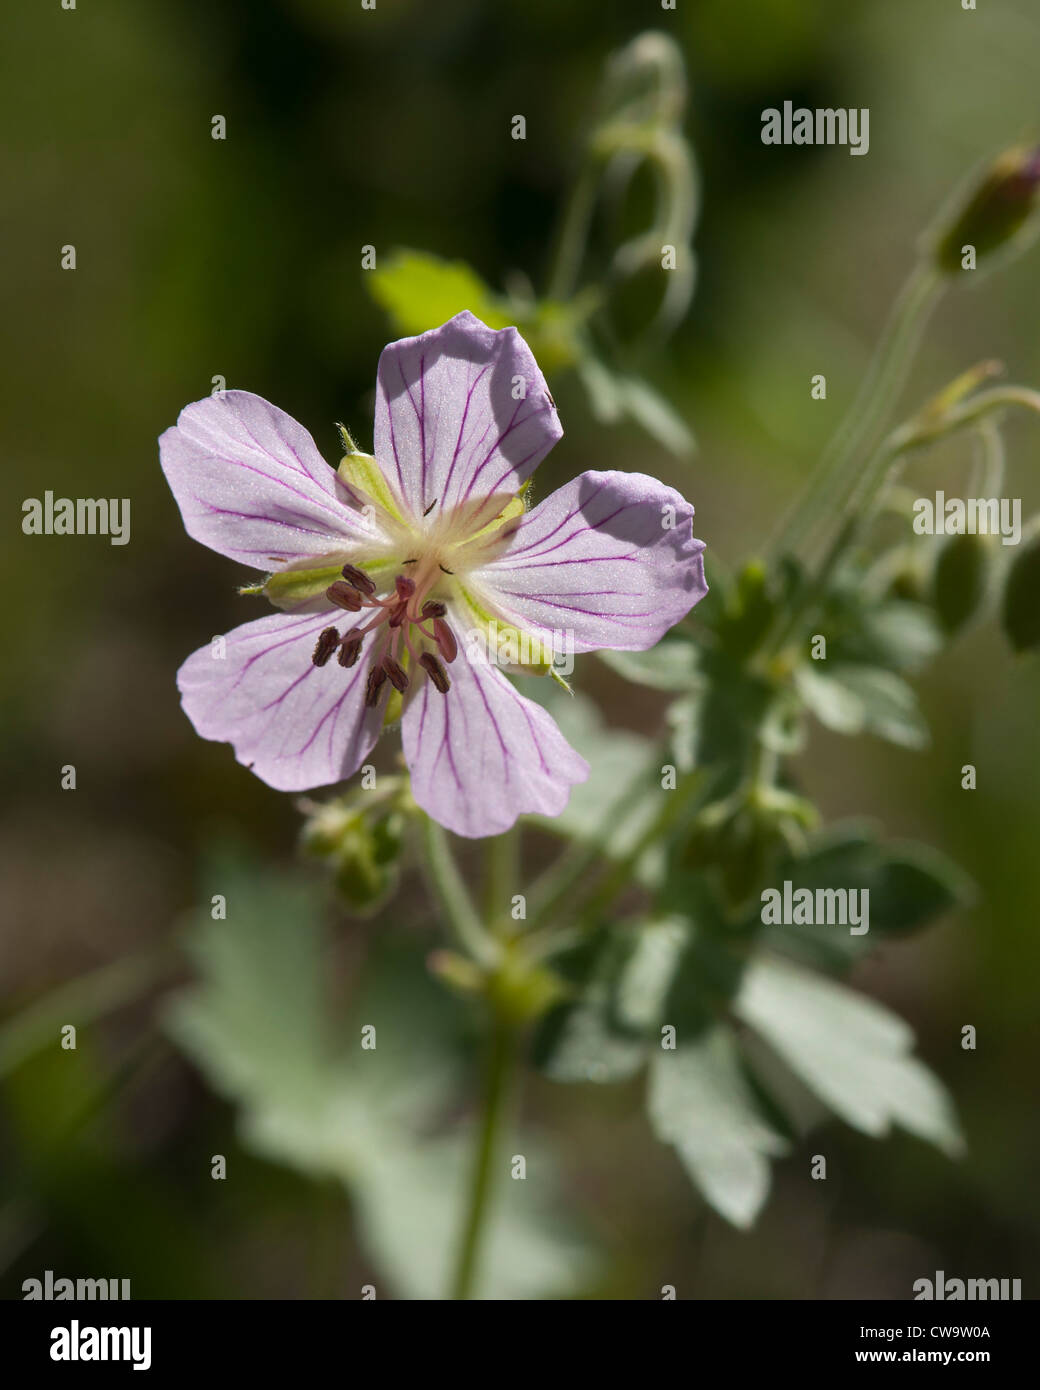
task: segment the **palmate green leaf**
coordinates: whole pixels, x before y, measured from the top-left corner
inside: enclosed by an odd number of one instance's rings
[[[887,1135],[895,1123],[955,1157],[963,1151],[963,1141],[950,1100],[941,1084],[912,1053],[914,1039],[911,1027],[877,1002],[791,964],[762,956],[749,966],[734,1007],[736,1017],[759,1034],[829,1108],[855,1128],[876,1138]]]
[[[973,902],[976,890],[970,878],[946,856],[930,847],[907,841],[880,841],[875,827],[865,822],[848,822],[815,836],[806,855],[782,862],[776,869],[774,888],[789,879],[793,890],[843,889],[869,892],[869,933],[853,935],[839,924],[815,923],[763,927],[762,943],[828,969],[844,970],[871,948],[878,937],[903,936],[927,926],[942,914]]]
[[[928,730],[913,690],[904,680],[892,672],[875,667],[827,662],[826,669],[805,665],[798,668],[795,678],[797,688],[809,709],[824,726],[843,734],[873,733],[893,743],[913,749],[924,748],[929,742]]]
[[[404,335],[419,334],[439,326],[461,311],[468,309],[491,328],[500,329],[513,323],[505,305],[476,273],[463,261],[447,261],[428,253],[402,248],[385,257],[377,268],[366,273],[365,282],[376,301],[391,315],[398,331]]]
[[[367,969],[340,1036],[327,1026],[321,895],[307,882],[226,859],[213,871],[213,887],[227,898],[227,920],[213,921],[203,912],[189,933],[187,945],[199,973],[199,981],[175,998],[166,1018],[167,1030],[222,1094],[238,1107],[241,1140],[256,1153],[318,1179],[337,1178],[349,1188],[358,1217],[359,1233],[393,1295],[414,1298],[445,1297],[469,1171],[466,1134],[443,1130],[443,1121],[461,1085],[457,1013],[452,1000],[431,981],[415,949],[384,944]],[[584,1244],[560,1223],[553,1202],[552,1166],[544,1154],[520,1135],[513,1151],[529,1156],[528,1181],[512,1183],[502,1171],[503,1216],[482,1271],[481,1294],[490,1297],[516,1298],[574,1294],[588,1275],[590,1256]],[[363,1026],[375,1027],[376,1049],[360,1048]]]
[[[364,282],[377,302],[389,313],[398,332],[409,336],[436,328],[463,310],[468,310],[493,329],[516,326],[525,338],[546,375],[574,366],[582,353],[581,326],[598,302],[598,294],[584,292],[567,301],[536,300],[528,295],[498,295],[466,262],[448,261],[426,252],[400,248],[387,255],[376,269],[365,273]]]
[[[732,1030],[722,1024],[692,1042],[682,1043],[673,1051],[657,1049],[651,1062],[648,1092],[648,1115],[657,1138],[673,1145],[688,1174],[710,1205],[731,1223],[743,1229],[752,1225],[769,1192],[771,1158],[787,1152],[788,1142],[767,1123],[744,1075]]]
[[[869,890],[870,930],[898,936],[923,927],[945,912],[972,903],[976,892],[970,879],[948,857],[931,847],[903,840],[879,842],[867,828],[856,825],[835,828],[819,838],[808,855],[791,865],[789,876],[796,887],[853,887]]]

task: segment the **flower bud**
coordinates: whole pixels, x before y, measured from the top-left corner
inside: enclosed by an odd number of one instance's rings
[[[938,554],[932,575],[930,597],[941,626],[947,634],[953,635],[976,614],[985,595],[993,551],[989,536],[967,533],[953,535],[943,544]]]
[[[306,803],[307,818],[302,829],[302,847],[309,856],[324,862],[331,871],[338,895],[349,910],[361,914],[374,911],[386,901],[396,887],[405,825],[405,814],[397,807],[392,786],[386,796],[362,792],[319,804]]]
[[[945,274],[957,274],[964,266],[963,258],[968,247],[974,248],[973,264],[977,265],[996,251],[1011,244],[1025,228],[1036,208],[1040,191],[1040,147],[1021,146],[1005,151],[989,167],[967,198],[956,205],[950,217],[944,218],[931,252],[936,267]]]
[[[1024,536],[1018,552],[1007,573],[1002,602],[1002,626],[1014,650],[1021,653],[1040,649],[1040,604],[1036,601],[1040,589],[1040,517],[1032,522]]]

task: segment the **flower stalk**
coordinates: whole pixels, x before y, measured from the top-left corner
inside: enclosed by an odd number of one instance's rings
[[[468,1199],[452,1284],[451,1297],[459,1302],[474,1298],[486,1241],[496,1182],[495,1166],[504,1136],[519,1060],[517,1026],[498,1012],[492,1023],[482,1111],[471,1175]]]

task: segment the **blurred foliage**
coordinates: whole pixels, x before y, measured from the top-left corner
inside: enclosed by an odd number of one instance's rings
[[[1037,1069],[1036,669],[1012,662],[994,624],[965,622],[978,579],[952,578],[945,547],[874,562],[856,554],[827,594],[828,683],[803,659],[786,669],[749,669],[748,658],[801,575],[732,564],[766,531],[841,413],[922,226],[951,186],[1035,124],[1036,9],[1026,0],[1000,0],[973,13],[857,0],[837,22],[823,0],[717,0],[657,14],[687,59],[690,92],[681,124],[698,153],[697,297],[666,348],[627,341],[658,313],[660,285],[635,275],[608,306],[581,296],[633,234],[650,170],[635,175],[636,205],[595,223],[586,281],[561,297],[549,293],[557,211],[603,106],[602,65],[641,25],[628,5],[400,1],[369,13],[328,0],[104,7],[17,7],[8,19],[2,166],[13,197],[5,262],[6,514],[43,492],[132,497],[132,544],[13,535],[0,560],[10,595],[0,705],[4,718],[4,996],[17,1064],[5,1078],[0,1243],[6,1297],[43,1270],[132,1277],[134,1297],[345,1296],[384,1278],[400,1293],[434,1287],[448,1245],[437,1200],[395,1213],[394,1196],[450,1187],[460,1126],[442,1099],[464,1093],[475,1035],[452,1036],[460,1007],[423,976],[435,914],[406,857],[394,905],[322,939],[310,889],[279,887],[298,821],[292,807],[189,731],[171,677],[183,654],[244,617],[225,563],[185,541],[156,463],[155,436],[219,376],[280,401],[334,458],[337,417],[367,436],[374,363],[390,322],[421,294],[401,276],[425,276],[423,317],[462,291],[529,309],[568,434],[536,483],[547,490],[581,467],[640,468],[690,491],[715,564],[697,638],[579,667],[569,737],[604,761],[560,821],[530,830],[524,873],[553,862],[561,832],[587,846],[602,838],[618,871],[599,895],[593,959],[553,962],[590,983],[585,1020],[610,1066],[632,1079],[641,1068],[662,980],[701,984],[667,1003],[707,1017],[701,1031],[646,1078],[651,1126],[633,1122],[631,1088],[530,1081],[525,1118],[554,1136],[567,1204],[577,1206],[609,1259],[589,1264],[583,1242],[525,1227],[500,1287],[640,1298],[669,1281],[683,1297],[901,1297],[932,1267],[1038,1277],[1037,1115],[1022,1103]],[[749,949],[723,875],[701,899],[648,906],[672,864],[646,836],[654,804],[625,794],[654,749],[685,774],[752,721],[784,751],[786,775],[761,806],[740,805],[734,776],[696,778],[689,813],[717,807],[697,835],[731,846],[734,861],[827,866],[843,853],[899,887],[880,951],[785,931],[791,962]],[[170,1025],[222,1101],[156,1036],[151,1007],[119,991],[75,1003],[79,1050],[60,1052],[52,1013],[27,1032],[23,1012],[53,988],[157,945],[200,899],[199,862],[230,822],[264,862],[247,914],[194,929],[194,973]],[[965,351],[999,351],[1014,379],[1040,379],[1035,261],[949,301],[908,386],[915,400],[964,369]],[[787,95],[811,105],[869,105],[875,114],[871,154],[761,147],[759,111]],[[986,581],[1014,649],[1035,649],[1036,542],[1025,538],[1012,563]],[[912,1019],[920,1050],[953,1091],[970,1149],[960,1164],[897,1137],[881,1152],[861,1138],[911,1121],[952,1152],[955,1126],[893,1010]],[[966,489],[972,462],[960,433],[912,459],[908,487]],[[1012,489],[1029,517],[1040,502],[1023,426],[1003,424]],[[379,1031],[384,1083],[372,1100],[351,1027],[399,1015],[379,980],[408,1012]],[[971,914],[913,933],[964,892],[963,878],[907,838],[943,846],[980,888]],[[705,1214],[680,1166],[731,1221],[746,1223],[775,1184],[754,1230],[738,1235]],[[827,1183],[806,1180],[828,1107],[849,1123],[826,1129]],[[835,819],[868,814],[871,828],[814,832],[803,802]],[[849,1046],[868,1061],[873,1087],[848,1084]],[[321,1095],[294,1086],[291,1065],[313,1062]],[[211,1154],[228,1153],[234,1181],[210,1181]],[[690,424],[697,424],[698,458],[674,462]],[[862,612],[855,599],[867,577],[885,600]],[[379,247],[379,272],[358,270],[364,244]],[[60,792],[57,769],[72,761],[78,790]],[[293,930],[277,941],[272,915],[292,909]],[[227,142],[209,139],[214,112],[228,117]],[[57,268],[67,242],[78,246],[75,274]],[[812,401],[807,382],[823,370],[829,395]],[[508,138],[516,111],[527,115],[527,141]],[[965,763],[979,767],[977,791],[960,790]],[[977,1027],[978,1051],[961,1050],[964,1024]],[[816,718],[792,717],[792,691]],[[353,999],[337,1030],[339,991]],[[595,355],[572,356],[584,332]]]
[[[452,1000],[436,987],[413,952],[381,944],[359,981],[355,1007],[332,1024],[323,988],[321,911],[313,886],[227,859],[211,865],[212,882],[228,901],[228,917],[217,925],[205,913],[188,936],[200,982],[169,1005],[167,1027],[221,1093],[239,1105],[243,1143],[268,1158],[288,1164],[313,1178],[337,1177],[352,1194],[361,1239],[397,1297],[438,1298],[446,1290],[468,1172],[466,1134],[449,1121],[463,1057]],[[519,1134],[512,1142],[527,1159],[531,1175],[502,1206],[484,1262],[481,1290],[489,1298],[527,1298],[574,1293],[589,1276],[589,1256],[576,1235],[569,1233],[552,1192],[552,1164],[541,1142]]]

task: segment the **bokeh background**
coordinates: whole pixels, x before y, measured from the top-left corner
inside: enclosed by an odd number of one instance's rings
[[[513,268],[544,283],[552,236],[607,53],[651,25],[681,43],[692,84],[687,126],[700,166],[699,280],[691,312],[664,353],[645,368],[697,433],[697,457],[680,463],[634,427],[601,428],[571,378],[551,382],[568,435],[546,466],[545,488],[589,467],[639,468],[677,484],[696,502],[699,534],[728,563],[759,546],[838,420],[923,228],[980,159],[1037,131],[1040,17],[1033,0],[988,0],[973,13],[954,0],[683,0],[673,14],[651,0],[379,0],[375,13],[343,0],[161,0],[63,8],[17,0],[5,17],[3,112],[3,614],[0,876],[4,1112],[0,1127],[0,1292],[8,1299],[41,1272],[131,1277],[135,1297],[352,1297],[376,1272],[357,1242],[349,1197],[255,1156],[236,1134],[234,1114],[156,1027],[166,985],[191,973],[170,943],[198,896],[211,845],[233,834],[266,866],[294,863],[300,819],[294,805],[238,768],[228,748],[198,741],[179,709],[173,674],[186,653],[245,617],[233,566],[186,539],[158,466],[156,436],[218,376],[277,401],[334,457],[338,418],[368,447],[375,363],[390,326],[363,286],[359,247],[408,245],[469,262],[494,286]],[[958,1164],[904,1135],[878,1144],[834,1123],[776,1168],[775,1194],[754,1231],[739,1235],[702,1207],[672,1153],[653,1144],[632,1087],[572,1089],[532,1079],[524,1107],[557,1145],[567,1203],[605,1255],[584,1296],[642,1298],[671,1282],[683,1297],[906,1298],[921,1275],[1021,1277],[1026,1298],[1040,1288],[1040,1010],[1037,665],[1014,660],[992,622],[969,630],[921,683],[934,745],[921,755],[817,733],[799,771],[829,815],[866,813],[947,850],[979,883],[978,906],[870,959],[856,981],[914,1023],[923,1055],[954,1093],[971,1150]],[[919,399],[979,358],[1001,357],[1012,379],[1040,385],[1040,251],[944,303],[908,392]],[[329,979],[344,998],[374,940],[436,944],[428,896],[412,874],[388,910],[362,923],[330,909]],[[809,106],[870,107],[870,152],[762,146],[759,113],[787,98]],[[132,498],[132,542],[22,535],[21,502],[44,493]],[[154,960],[157,984],[90,1024],[88,1001],[122,986],[112,974],[43,1015],[51,1042],[37,1049],[17,1021],[58,987],[113,963],[146,976]],[[587,658],[577,680],[617,725],[652,731],[660,707]],[[1009,426],[1011,486],[1027,517],[1040,500],[1037,425],[1028,419]],[[965,475],[966,458],[956,446],[917,465],[924,493]],[[56,1022],[81,1021],[78,1053],[59,1052]],[[828,1154],[829,1181],[808,1183],[808,1153]],[[212,1153],[228,1154],[233,1180],[209,1180]],[[960,767],[978,765],[978,791],[960,791]],[[810,400],[809,378],[826,373],[828,400]],[[527,116],[527,141],[508,138],[515,112]],[[77,270],[60,270],[60,247],[76,245]],[[959,1047],[965,1023],[978,1028],[977,1052]],[[76,765],[77,790],[61,790],[60,767]],[[210,139],[215,113],[227,117],[227,140]]]

